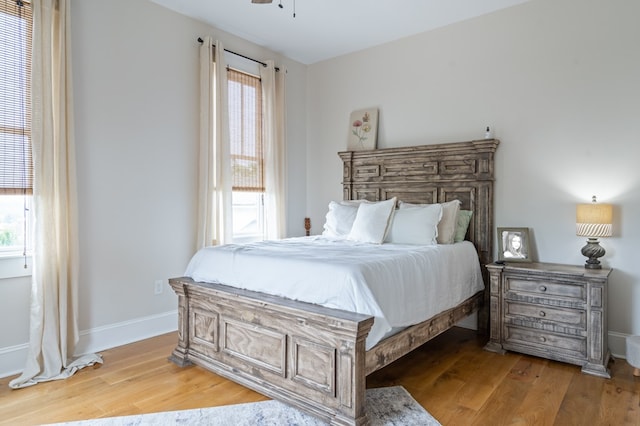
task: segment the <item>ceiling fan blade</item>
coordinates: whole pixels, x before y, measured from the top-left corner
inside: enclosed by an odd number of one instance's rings
[[[272,3],[272,0],[250,0],[255,4],[263,4]]]

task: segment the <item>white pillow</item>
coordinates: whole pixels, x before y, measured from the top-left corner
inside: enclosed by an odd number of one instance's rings
[[[326,220],[323,229],[324,229],[322,235],[335,238],[347,237],[355,220],[359,205],[355,203],[348,203],[331,201],[329,204],[329,210],[326,215]]]
[[[443,210],[441,204],[433,204],[424,206],[406,207],[395,211],[390,226],[385,242],[401,244],[409,244],[432,245],[437,244],[437,227],[442,215]]]
[[[438,231],[437,242],[440,244],[452,244],[454,241],[455,232],[457,223],[458,212],[461,204],[460,200],[453,200],[449,202],[441,203],[443,210],[442,217],[438,225]],[[400,202],[400,209],[419,206],[427,206],[430,204],[413,204],[404,202]]]
[[[438,235],[437,240],[439,244],[450,244],[454,243],[454,239],[458,215],[461,203],[459,200],[455,200],[441,204],[443,209],[443,214],[438,227]]]
[[[353,226],[348,236],[348,239],[356,241],[380,244],[384,241],[393,211],[394,211],[396,202],[396,196],[391,199],[384,201],[372,203],[363,203],[359,205]]]

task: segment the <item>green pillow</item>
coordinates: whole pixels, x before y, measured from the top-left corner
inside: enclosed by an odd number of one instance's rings
[[[469,210],[459,210],[457,218],[457,222],[456,227],[454,238],[454,242],[459,242],[464,241],[470,222],[473,212]]]

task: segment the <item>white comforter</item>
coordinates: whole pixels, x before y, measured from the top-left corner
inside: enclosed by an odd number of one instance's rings
[[[366,341],[366,348],[370,349],[394,328],[416,324],[458,304],[484,288],[477,254],[471,242],[425,246],[386,244],[379,245],[332,239],[320,236],[315,236],[239,245],[212,246],[199,250],[190,261],[185,274],[196,281],[214,282],[335,308],[375,316],[375,321]]]

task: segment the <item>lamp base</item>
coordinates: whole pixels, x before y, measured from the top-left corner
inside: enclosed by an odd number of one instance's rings
[[[590,269],[601,269],[602,267],[598,258],[602,257],[606,252],[604,248],[600,246],[597,238],[588,238],[587,243],[581,250],[581,252],[584,256],[588,258],[585,264],[585,268]]]

